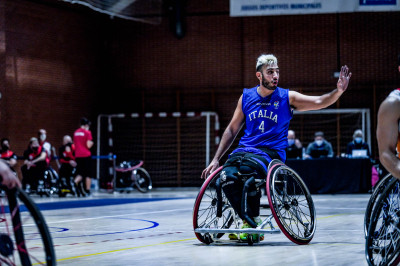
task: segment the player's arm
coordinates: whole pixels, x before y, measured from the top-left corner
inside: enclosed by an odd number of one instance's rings
[[[14,187],[21,187],[21,185],[19,180],[17,177],[10,169],[1,159],[0,161],[0,183],[5,186],[6,186],[10,189]]]
[[[47,153],[44,151],[42,151],[40,155],[41,156],[39,156],[31,161],[31,162],[29,163],[34,164],[41,161],[45,161],[47,156]]]
[[[379,157],[381,162],[386,169],[394,176],[400,179],[400,161],[396,154],[396,147],[398,138],[400,113],[400,101],[392,97],[389,97],[383,101],[379,109],[378,114],[377,137],[379,152]]]
[[[237,135],[242,127],[244,123],[245,119],[242,109],[242,95],[239,100],[233,116],[231,121],[225,130],[223,134],[219,145],[215,155],[209,166],[203,170],[201,177],[205,179],[211,173],[216,170],[219,166],[219,161],[232,144]]]
[[[340,71],[339,78],[337,84],[337,88],[330,92],[331,93],[324,94],[320,96],[310,96],[306,95],[293,91],[289,91],[289,97],[290,105],[294,107],[296,111],[301,111],[318,110],[327,107],[336,102],[343,93],[347,88],[352,74],[349,71],[347,66],[343,66]]]
[[[87,143],[86,144],[88,149],[91,149],[94,143],[92,140],[87,140]]]

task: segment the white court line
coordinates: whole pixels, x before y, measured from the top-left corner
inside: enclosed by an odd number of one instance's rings
[[[109,218],[126,216],[135,215],[151,214],[158,213],[171,212],[178,211],[182,211],[193,210],[191,209],[185,208],[187,209],[175,209],[159,211],[148,212],[136,213],[132,213],[117,215],[108,216],[104,216],[85,218],[78,219],[64,220],[60,220],[52,222],[50,221],[46,221],[47,224],[58,223],[63,223],[80,221],[93,220],[98,219]]]
[[[357,207],[350,208],[352,207],[345,208],[347,207],[335,207],[337,208],[333,207],[316,207],[316,209],[323,209],[338,210],[365,210],[366,208],[367,207],[360,208],[362,207],[355,208]]]

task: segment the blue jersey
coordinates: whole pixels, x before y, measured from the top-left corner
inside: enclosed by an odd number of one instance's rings
[[[239,146],[233,153],[238,152],[249,152],[261,155],[269,161],[271,160],[267,154],[256,148],[268,148],[276,151],[284,162],[286,158],[285,149],[287,146],[287,137],[290,121],[293,115],[289,100],[289,90],[277,87],[272,94],[266,97],[260,96],[257,91],[258,86],[253,88],[243,90],[242,103],[242,110],[245,116],[245,127],[244,136],[240,139]]]

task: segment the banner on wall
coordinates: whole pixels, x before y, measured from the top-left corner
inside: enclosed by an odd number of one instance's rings
[[[312,14],[335,13],[368,12],[377,12],[400,11],[400,7],[399,0],[230,0],[230,16],[248,16],[281,15],[291,15]]]

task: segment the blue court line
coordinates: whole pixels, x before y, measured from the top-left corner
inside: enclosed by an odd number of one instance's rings
[[[36,206],[42,211],[48,210],[71,209],[76,208],[95,207],[104,206],[125,204],[138,203],[159,201],[168,200],[182,199],[186,199],[190,197],[178,197],[176,198],[122,198],[100,199],[90,199],[82,200],[64,201],[56,202],[40,203],[36,203]],[[20,206],[20,211],[26,211],[25,206]],[[8,212],[8,207],[6,207],[6,208]]]

